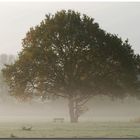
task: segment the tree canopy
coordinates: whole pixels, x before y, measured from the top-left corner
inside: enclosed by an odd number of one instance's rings
[[[128,40],[124,41],[121,38],[114,34],[108,33],[99,27],[98,23],[95,22],[94,19],[71,10],[66,11],[62,10],[53,15],[46,15],[46,18],[38,25],[28,31],[22,43],[22,51],[19,53],[18,58],[14,64],[8,65],[3,69],[3,73],[10,88],[12,94],[16,97],[24,100],[26,99],[30,99],[35,96],[38,96],[44,99],[55,97],[62,97],[69,100],[69,109],[71,122],[77,122],[80,115],[84,112],[83,106],[93,95],[107,95],[113,97],[117,97],[121,98],[127,95],[134,95],[139,90],[139,82],[138,77],[140,70],[140,56],[135,54],[131,46],[128,42]]]

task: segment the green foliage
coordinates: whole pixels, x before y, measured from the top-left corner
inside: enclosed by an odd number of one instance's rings
[[[54,15],[46,15],[46,19],[42,21],[40,25],[30,29],[26,36],[23,40],[23,49],[19,55],[19,59],[12,65],[8,65],[3,71],[7,80],[11,86],[11,90],[17,95],[23,94],[31,96],[34,94],[33,91],[36,92],[48,94],[53,94],[59,92],[67,95],[72,94],[99,94],[98,90],[102,94],[109,94],[115,96],[120,96],[119,91],[128,91],[132,89],[137,79],[137,68],[135,60],[139,56],[136,56],[127,41],[123,42],[120,38],[115,35],[110,34],[100,29],[98,24],[93,21],[95,20],[85,15],[81,16],[80,13],[75,12],[70,10],[67,12],[63,10],[63,11],[58,12]]]

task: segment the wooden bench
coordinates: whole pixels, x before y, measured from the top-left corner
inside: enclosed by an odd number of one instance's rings
[[[64,122],[64,118],[55,118],[54,117],[53,122],[59,122],[63,123]]]
[[[32,127],[28,127],[28,128],[24,126],[23,125],[22,130],[29,131],[31,131]]]

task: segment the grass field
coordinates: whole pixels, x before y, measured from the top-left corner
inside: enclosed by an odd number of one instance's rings
[[[16,123],[12,122],[8,123],[1,122],[0,125],[0,138],[11,137],[11,135],[13,135],[19,138],[36,138],[34,137],[41,138],[58,138],[62,137],[67,138],[103,138],[137,138],[139,137],[140,139],[140,123],[126,122],[82,122],[77,124],[63,123],[43,122],[36,122],[29,123],[31,122],[25,123]],[[27,126],[32,126],[32,130],[30,131],[28,131],[22,130],[23,125],[24,126],[29,127]]]

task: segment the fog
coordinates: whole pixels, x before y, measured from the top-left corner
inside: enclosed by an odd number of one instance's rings
[[[0,105],[0,121],[15,121],[13,120],[20,121],[35,121],[33,120],[40,121],[52,121],[54,117],[55,118],[57,117],[61,117],[65,118],[65,120],[69,121],[68,105],[68,101],[61,98],[53,101],[51,100],[46,100],[45,102],[41,102],[39,99],[33,100],[29,102],[20,102],[13,98],[15,97],[9,97],[7,94],[8,98],[4,97],[8,100],[1,100]],[[90,100],[86,106],[88,106],[88,111],[83,114],[79,119],[79,120],[84,121],[128,121],[133,120],[140,117],[140,113],[139,108],[140,104],[140,100],[130,97],[125,98],[127,99],[122,100],[116,99],[118,100],[112,100],[108,97],[102,96],[97,96]]]
[[[72,9],[88,15],[94,18],[96,22],[98,22],[101,27],[109,32],[118,34],[120,36],[124,39],[128,38],[132,46],[136,53],[140,53],[140,47],[139,49],[140,41],[140,34],[139,30],[140,20],[139,21],[140,13],[140,3],[110,3],[80,2],[31,2],[2,2],[0,5],[0,19],[1,23],[0,30],[1,31],[0,38],[0,54],[4,53],[17,55],[20,51],[22,47],[21,42],[29,28],[38,24],[43,20],[46,14],[50,13],[54,13],[59,10],[66,9]],[[56,101],[47,100],[43,102],[39,99],[34,99],[29,102],[18,102],[15,98],[10,96],[8,92],[1,92],[0,105],[0,121],[22,121],[24,120],[29,121],[33,120],[40,121],[52,121],[56,117],[62,117],[66,119],[64,120],[69,120],[68,105],[68,101],[63,99],[55,100]],[[140,117],[140,100],[130,97],[123,100],[112,100],[108,97],[101,96],[97,96],[91,99],[87,105],[89,110],[78,119],[84,121],[129,121]]]
[[[21,49],[21,44],[22,40],[29,29],[34,26],[37,25],[44,19],[46,14],[50,13],[54,14],[57,11],[64,9],[66,10],[71,9],[82,13],[94,18],[96,23],[97,21],[101,27],[102,28],[107,31],[113,33],[117,34],[124,39],[128,38],[133,47],[136,52],[136,53],[140,53],[140,47],[139,49],[140,42],[139,38],[140,34],[139,30],[140,20],[139,21],[140,13],[140,3],[132,2],[0,2],[0,19],[1,23],[0,28],[1,33],[0,36],[0,42],[1,46],[0,49],[0,53],[2,53],[17,54]]]

